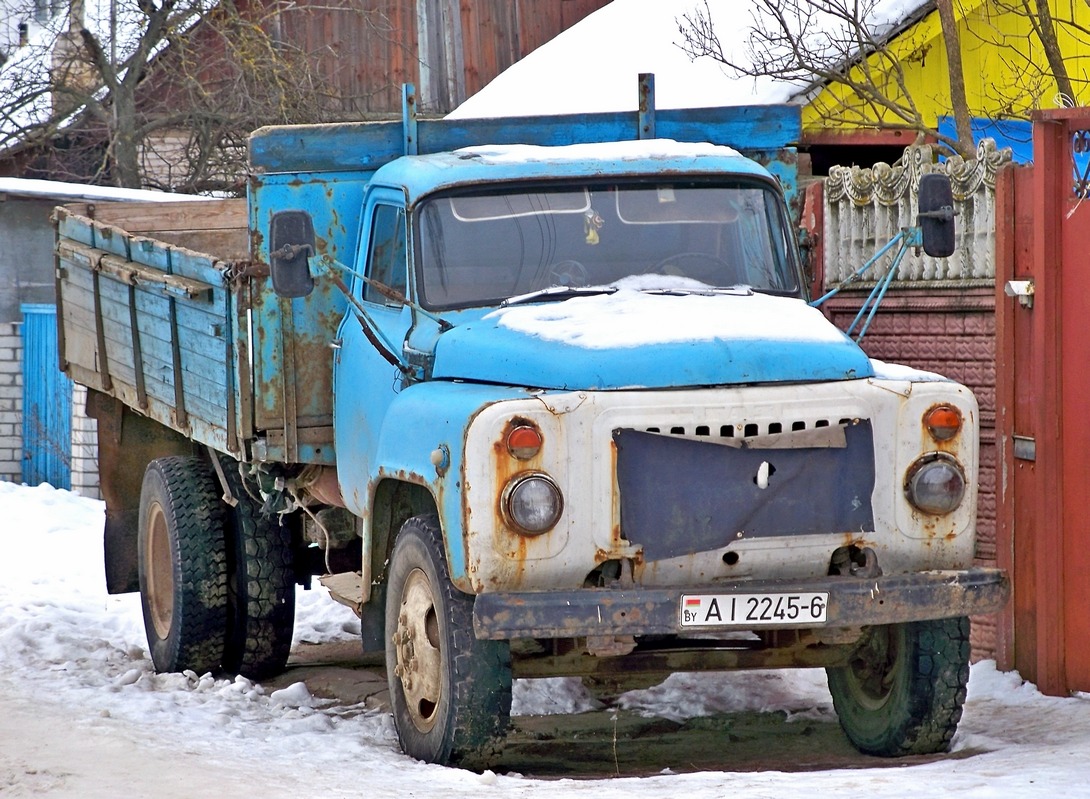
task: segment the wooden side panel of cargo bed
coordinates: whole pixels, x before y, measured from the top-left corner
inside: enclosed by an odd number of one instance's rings
[[[216,259],[223,261],[247,260],[249,255],[248,211],[246,199],[226,199],[163,203],[78,203],[65,206],[70,213],[104,224],[120,228],[132,235],[144,236],[199,252],[212,254]]]
[[[210,255],[138,236],[119,228],[60,210],[58,214],[58,309],[61,322],[61,358],[69,375],[79,382],[118,399],[163,424],[220,451],[238,451],[233,301],[224,277],[225,263]]]

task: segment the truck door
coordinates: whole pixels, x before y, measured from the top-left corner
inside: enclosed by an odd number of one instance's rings
[[[352,308],[341,323],[338,337],[341,343],[334,360],[335,415],[335,442],[342,493],[348,509],[362,516],[369,505],[369,484],[375,468],[374,455],[386,411],[401,387],[401,373],[392,366],[366,337],[356,312]],[[412,322],[411,309],[358,277],[363,274],[405,296],[408,292],[408,252],[406,244],[406,213],[401,192],[380,188],[369,193],[365,201],[361,238],[352,291],[365,310],[378,335],[399,356]]]

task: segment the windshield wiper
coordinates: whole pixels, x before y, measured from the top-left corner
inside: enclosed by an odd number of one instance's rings
[[[618,289],[614,286],[554,286],[546,288],[509,298],[500,303],[500,308],[518,304],[522,304],[539,300],[560,300],[578,296],[606,294],[614,294]]]
[[[750,286],[710,287],[704,288],[692,288],[674,287],[664,288],[642,289],[640,293],[670,296],[684,296],[688,295],[709,296],[723,295],[736,296],[750,296],[755,292]]]

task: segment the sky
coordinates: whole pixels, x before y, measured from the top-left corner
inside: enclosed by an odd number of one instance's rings
[[[786,773],[710,771],[605,779],[540,779],[521,774],[474,773],[415,762],[399,752],[390,718],[386,711],[317,698],[302,681],[274,691],[246,680],[191,674],[154,674],[148,656],[137,595],[107,595],[101,561],[103,503],[45,485],[30,487],[0,481],[0,729],[0,796],[85,799],[220,797],[229,784],[261,799],[428,797],[484,799],[590,797],[597,799],[739,799],[842,796],[905,799],[928,796],[1048,798],[1090,796],[1090,694],[1047,698],[1015,674],[997,672],[990,660],[973,665],[965,711],[951,754],[933,762]],[[834,718],[822,671],[803,670],[672,676],[661,686],[622,695],[619,706],[652,717],[682,719],[744,711],[781,714],[791,723]],[[294,642],[356,641],[360,625],[349,611],[317,590],[301,593]],[[576,680],[516,680],[514,714],[575,713],[599,708]]]

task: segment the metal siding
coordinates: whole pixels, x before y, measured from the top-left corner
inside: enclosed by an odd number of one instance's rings
[[[58,370],[58,354],[56,306],[42,304],[23,304],[24,390],[23,399],[23,430],[24,452],[22,480],[32,486],[46,481],[57,488],[70,489],[71,425],[71,407],[72,381]]]

